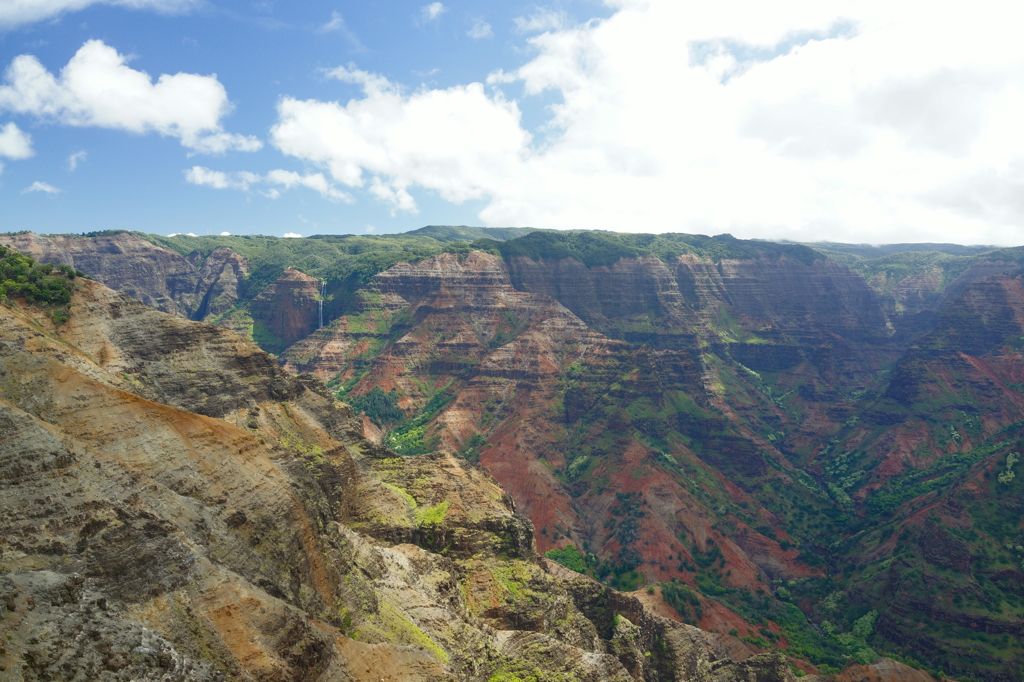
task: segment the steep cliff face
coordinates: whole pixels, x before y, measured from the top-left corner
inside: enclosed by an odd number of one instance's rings
[[[316,330],[318,325],[318,299],[320,292],[320,282],[316,279],[289,267],[277,280],[258,295],[248,307],[253,322],[252,337],[261,347],[271,352],[279,353]]]
[[[191,318],[204,321],[215,319],[227,312],[238,302],[240,285],[248,274],[248,261],[227,247],[218,247],[203,261],[199,270],[196,291],[202,294],[202,299]]]
[[[782,657],[764,654],[733,662],[713,635],[646,613],[639,602],[539,560],[532,545],[532,527],[485,473],[444,452],[403,458],[361,439],[359,421],[314,379],[288,376],[265,354],[230,332],[160,314],[95,282],[79,282],[70,322],[57,328],[39,309],[16,299],[0,307],[0,596],[2,604],[0,663],[9,679],[214,680],[483,680],[525,678],[579,680],[792,680],[792,673]]]
[[[812,462],[837,497],[859,516],[840,546],[847,570],[859,573],[845,597],[858,607],[878,609],[878,632],[884,640],[909,651],[928,651],[930,660],[952,676],[988,680],[1014,680],[1024,674],[1019,636],[1024,624],[1019,615],[1024,577],[1024,537],[1019,522],[1024,503],[1018,469],[1024,434],[1024,361],[1020,349],[1024,328],[1024,286],[1020,275],[1002,275],[971,284],[943,309],[933,330],[918,340],[893,367],[886,384],[862,398],[852,417]]]
[[[778,442],[787,454],[806,453],[826,432],[839,426],[853,408],[848,396],[879,386],[880,371],[899,358],[900,347],[889,340],[895,331],[879,298],[856,272],[821,257],[798,259],[768,254],[752,259],[711,259],[686,253],[666,262],[653,257],[621,259],[610,266],[586,266],[572,258],[552,262],[516,257],[509,259],[510,277],[517,288],[546,293],[556,298],[598,330],[637,346],[655,347],[703,358],[703,389],[687,392],[706,408],[709,404],[760,436],[786,437]]]
[[[790,342],[818,345],[824,332],[855,340],[883,340],[891,333],[877,297],[858,274],[823,257],[806,264],[783,257],[749,260],[721,259],[716,262],[687,253],[667,262],[653,256],[620,259],[610,266],[587,267],[573,258],[541,263],[522,256],[509,259],[510,278],[517,289],[551,295],[597,329],[631,339],[646,333],[697,332],[720,316],[723,305],[747,332],[763,331],[762,342],[788,337]]]
[[[587,361],[620,347],[595,332],[551,298],[516,291],[510,285],[500,259],[474,251],[462,262],[450,253],[413,264],[401,264],[375,277],[363,294],[360,313],[344,317],[287,352],[288,368],[319,371],[329,378],[339,372],[352,384],[352,395],[365,394],[375,387],[402,394],[401,406],[412,413],[432,401],[445,404],[434,412],[427,441],[462,450],[470,441],[513,417],[517,430],[495,454],[508,462],[506,467],[488,454],[485,462],[505,486],[512,484],[512,495],[535,521],[577,525],[570,497],[541,461],[546,457],[562,460],[555,445],[562,427],[559,414],[551,414],[561,372],[574,363]],[[519,495],[521,487],[540,490],[537,495]],[[551,548],[546,536],[541,537],[542,549]],[[422,437],[410,449],[423,448]]]
[[[550,296],[515,290],[501,258],[473,251],[463,259],[448,253],[413,264],[400,264],[375,277],[363,292],[358,314],[345,316],[287,351],[287,370],[321,372],[326,379],[338,372],[357,405],[372,391],[393,396],[397,406],[420,417],[394,428],[387,441],[400,451],[414,452],[441,444],[485,465],[535,524],[540,551],[572,546],[591,553],[603,573],[625,587],[652,581],[713,579],[738,588],[768,591],[771,579],[806,577],[820,572],[799,562],[775,516],[751,492],[768,481],[796,490],[792,476],[769,467],[763,453],[773,446],[710,412],[703,387],[708,369],[692,351],[634,347],[599,334]],[[716,527],[723,508],[729,510],[734,536]],[[723,472],[735,472],[750,488],[745,491]],[[668,437],[676,430],[689,434],[685,441]],[[710,612],[704,626],[715,622]]]
[[[1020,349],[1024,326],[1024,287],[1021,275],[996,277],[970,285],[942,311],[934,330],[919,339],[892,368],[886,384],[876,393],[866,396],[859,411],[860,422],[838,432],[836,447],[864,454],[876,462],[862,496],[894,476],[911,469],[931,466],[940,457],[977,448],[1002,430],[1024,419],[1024,398],[1019,391],[1024,379],[1024,361]]]
[[[128,233],[92,238],[59,235],[47,236],[26,233],[0,236],[0,242],[43,262],[63,263],[81,270],[93,278],[116,290],[121,291],[159,310],[190,317],[199,305],[196,296],[197,275],[193,265],[176,253],[158,247],[143,239]]]
[[[239,284],[248,273],[247,260],[227,248],[218,248],[205,260],[194,253],[190,259],[155,245],[133,234],[126,232],[90,238],[68,235],[43,236],[30,233],[0,236],[0,243],[29,255],[41,262],[63,263],[80,270],[91,277],[156,309],[191,319],[204,320],[226,312],[237,302]]]

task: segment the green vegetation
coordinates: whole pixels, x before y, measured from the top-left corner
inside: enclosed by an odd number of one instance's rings
[[[1000,444],[989,444],[966,453],[958,453],[942,458],[932,466],[917,470],[913,470],[904,475],[890,479],[885,487],[880,489],[868,498],[865,504],[869,511],[878,514],[891,513],[898,507],[908,501],[917,498],[935,490],[948,486],[975,464],[985,459],[1001,448]]]
[[[417,524],[421,526],[428,525],[440,525],[445,519],[450,502],[446,500],[437,505],[417,511],[416,518]]]
[[[83,274],[65,265],[56,266],[46,263],[39,263],[30,257],[0,245],[0,299],[11,297],[22,296],[31,302],[49,306],[64,306],[71,302],[71,287],[69,281]]]
[[[401,261],[415,262],[448,250],[449,244],[480,239],[497,240],[512,239],[531,232],[531,228],[481,228],[461,226],[428,226],[411,232],[381,235],[315,235],[307,238],[285,239],[258,235],[208,236],[191,237],[183,235],[172,237],[134,232],[137,236],[185,256],[193,253],[204,259],[219,247],[227,247],[248,259],[250,272],[239,293],[241,300],[251,299],[280,276],[286,268],[292,267],[314,277],[328,280],[325,301],[325,316],[336,318],[337,311],[346,309],[356,291],[374,275]],[[102,231],[83,236],[98,236],[117,233],[122,231]]]
[[[1015,477],[1015,473],[1013,470],[1015,464],[1019,461],[1020,457],[1019,453],[1013,452],[1007,455],[1006,466],[1005,471],[999,474],[997,478],[1000,483],[1010,483]]]
[[[663,600],[677,612],[685,623],[696,624],[703,615],[703,611],[700,598],[690,587],[674,578],[672,582],[661,584],[661,593]]]
[[[587,564],[584,556],[575,545],[569,544],[565,548],[559,549],[552,549],[545,553],[546,557],[572,570],[583,574],[587,574]]]
[[[387,446],[400,454],[407,455],[423,454],[434,451],[437,447],[438,437],[429,435],[430,427],[429,422],[456,397],[452,382],[442,389],[436,392],[424,406],[417,417],[398,427],[388,433],[384,442]]]
[[[405,414],[398,406],[399,397],[397,391],[393,389],[386,393],[376,385],[372,390],[361,396],[348,396],[347,401],[357,413],[364,412],[379,426],[387,422],[396,423],[401,421],[405,418]]]
[[[472,247],[499,251],[506,260],[516,257],[526,257],[537,261],[575,258],[589,267],[608,266],[623,258],[654,256],[666,261],[684,254],[692,254],[717,261],[726,258],[785,258],[806,264],[822,257],[817,252],[803,245],[738,240],[729,235],[708,236],[680,234],[632,234],[596,231],[537,231],[519,238],[501,242],[489,238],[472,242]]]
[[[32,258],[4,246],[0,246],[0,301],[20,296],[31,302],[44,306],[56,323],[62,323],[68,319],[72,290],[71,280],[85,275],[69,266],[35,262]]]

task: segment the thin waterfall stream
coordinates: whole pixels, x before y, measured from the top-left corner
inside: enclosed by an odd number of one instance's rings
[[[326,279],[322,280],[320,295],[318,302],[319,312],[319,328],[323,328],[323,301],[325,293]]]

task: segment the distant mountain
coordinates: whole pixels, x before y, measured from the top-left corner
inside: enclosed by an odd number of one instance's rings
[[[873,259],[900,253],[933,252],[957,256],[965,256],[976,255],[999,249],[999,247],[982,245],[968,246],[956,244],[934,243],[907,243],[872,245],[864,244],[851,244],[831,242],[815,242],[805,244],[820,251],[850,254],[867,259]]]
[[[401,234],[411,236],[415,235],[431,237],[440,241],[474,241],[478,239],[492,239],[498,241],[504,241],[524,236],[537,230],[533,228],[514,227],[502,228],[488,228],[465,226],[426,226]]]

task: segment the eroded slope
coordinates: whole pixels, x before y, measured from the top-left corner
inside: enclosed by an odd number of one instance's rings
[[[92,282],[81,282],[72,304],[72,321],[58,328],[39,309],[16,300],[0,307],[0,549],[4,672],[11,679],[491,680],[521,676],[571,680],[653,679],[782,680],[792,676],[782,659],[765,655],[731,663],[715,640],[692,628],[650,615],[635,601],[581,577],[567,579],[535,555],[531,528],[488,475],[443,452],[404,459],[361,438],[361,424],[312,379],[299,380],[282,373],[266,355],[232,333],[161,314]]]

